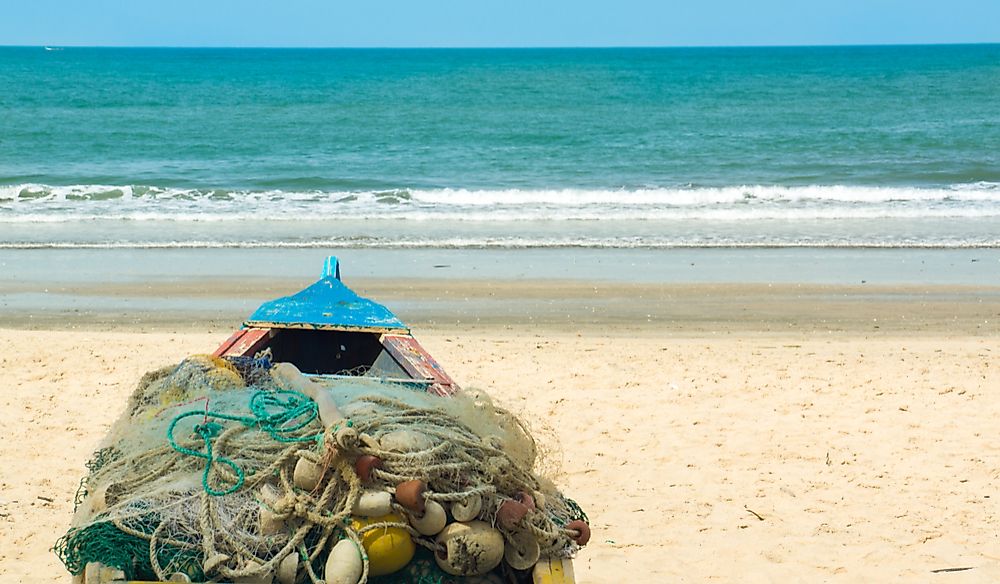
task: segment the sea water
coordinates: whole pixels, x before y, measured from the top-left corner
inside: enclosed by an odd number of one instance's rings
[[[202,248],[235,247],[358,248],[665,248],[738,247],[939,248],[1000,247],[1000,45],[883,47],[487,50],[341,50],[0,48],[0,248]]]

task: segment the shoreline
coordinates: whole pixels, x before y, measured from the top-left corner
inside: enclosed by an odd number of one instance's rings
[[[704,283],[899,284],[995,286],[1000,265],[1000,248],[735,248],[721,247],[653,249],[585,248],[458,249],[282,248],[253,248],[127,249],[0,249],[0,282],[25,284],[170,282],[198,279],[294,280],[311,283],[327,255],[340,257],[344,280],[369,279],[563,280],[650,283]]]
[[[0,250],[0,328],[160,331],[234,330],[263,301],[294,293],[314,282],[327,251],[340,255],[344,282],[359,293],[384,304],[417,330],[453,331],[503,329],[547,332],[689,336],[728,334],[875,335],[892,334],[982,336],[1000,334],[1000,250],[756,250],[710,249],[661,251],[649,250],[304,250],[258,249],[254,250]]]
[[[671,336],[697,336],[725,334],[873,335],[925,335],[986,336],[1000,334],[1000,286],[841,285],[724,283],[718,284],[659,284],[536,280],[530,281],[398,279],[351,279],[346,283],[360,294],[384,304],[415,329],[457,333],[466,330],[517,330],[568,333],[598,333],[615,336],[661,334]],[[169,330],[210,331],[235,329],[262,301],[296,292],[308,283],[295,280],[194,279],[184,281],[53,285],[37,293],[32,285],[0,282],[0,328],[36,330],[115,330],[150,332]]]

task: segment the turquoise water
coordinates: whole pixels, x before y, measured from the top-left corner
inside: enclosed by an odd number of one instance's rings
[[[0,48],[0,247],[523,247],[828,246],[943,247],[1000,246],[1000,45],[969,46],[691,49],[442,50],[253,50]]]

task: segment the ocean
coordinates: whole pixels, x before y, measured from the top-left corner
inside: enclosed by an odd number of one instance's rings
[[[485,50],[363,50],[0,48],[0,248],[346,248],[355,249],[526,248],[1000,248],[1000,45],[966,46]]]

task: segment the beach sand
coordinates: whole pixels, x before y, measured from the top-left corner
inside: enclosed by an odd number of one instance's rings
[[[447,294],[414,281],[406,292],[371,280],[355,287],[388,301],[405,318],[416,318],[415,335],[461,385],[484,389],[527,420],[548,452],[543,468],[590,514],[595,536],[575,561],[579,582],[992,582],[1000,580],[1000,540],[997,535],[1000,476],[999,402],[994,396],[1000,385],[1000,304],[996,289],[887,287],[882,289],[740,285],[625,286],[587,293],[580,284],[514,286],[451,283]],[[5,374],[0,404],[0,582],[69,581],[50,547],[69,525],[73,495],[89,457],[143,372],[217,347],[240,317],[173,311],[48,316],[10,311],[0,321],[0,363]],[[184,292],[157,288],[163,297]]]

